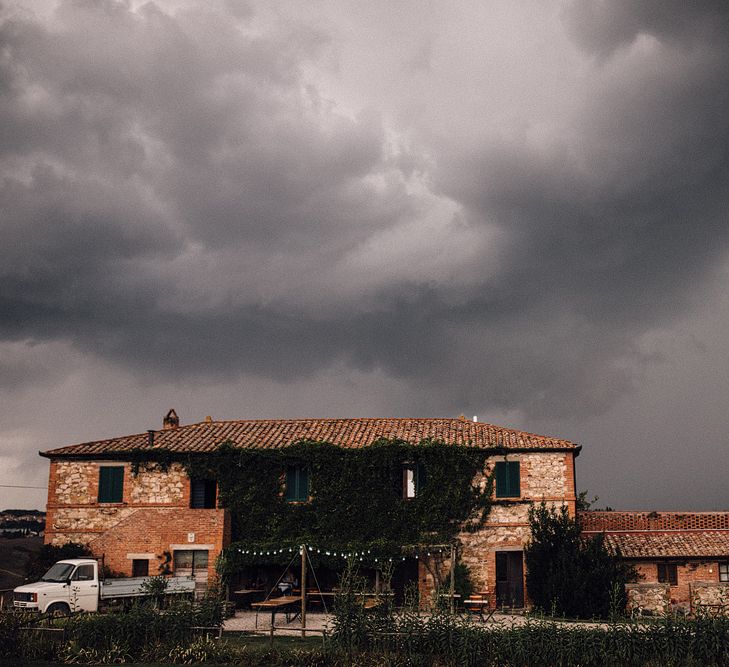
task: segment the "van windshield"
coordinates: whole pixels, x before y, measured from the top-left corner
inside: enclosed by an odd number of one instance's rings
[[[59,562],[54,564],[41,578],[42,581],[59,583],[66,582],[70,576],[74,568],[74,565],[67,563],[63,563]]]

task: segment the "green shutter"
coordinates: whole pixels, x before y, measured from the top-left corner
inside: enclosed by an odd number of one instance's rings
[[[99,468],[99,479],[98,502],[103,503],[120,503],[123,499],[123,485],[124,467],[113,467],[103,466]]]
[[[497,462],[495,466],[496,482],[496,497],[499,498],[508,497],[508,485],[507,466],[506,462]]]
[[[298,480],[297,469],[293,467],[288,467],[286,473],[286,501],[293,502],[298,499],[297,484]]]
[[[416,471],[416,495],[420,495],[420,494],[425,487],[427,483],[427,474],[426,469],[424,464],[418,463]]]
[[[291,466],[287,468],[286,475],[286,500],[289,502],[304,502],[308,501],[309,491],[309,473],[307,468]]]
[[[513,498],[520,497],[520,463],[517,461],[508,461],[496,462],[495,470],[496,476],[496,498]]]
[[[517,461],[508,463],[508,475],[509,497],[520,497],[520,463]]]
[[[304,468],[299,468],[298,471],[299,475],[298,494],[298,499],[300,502],[304,502],[308,501],[309,491],[309,474],[308,469]]]

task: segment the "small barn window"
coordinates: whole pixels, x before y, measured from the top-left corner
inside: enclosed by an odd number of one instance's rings
[[[212,509],[216,508],[217,485],[216,480],[197,479],[192,479],[190,489],[190,507],[194,509]]]
[[[729,582],[729,562],[719,563],[719,580],[722,582]]]
[[[658,583],[667,583],[673,586],[677,585],[677,564],[659,563],[658,566]]]
[[[98,503],[121,503],[123,498],[123,490],[124,466],[101,466],[99,469]]]
[[[149,560],[145,559],[132,559],[132,577],[145,577],[149,575]]]
[[[307,468],[300,466],[289,466],[286,471],[286,482],[285,495],[287,502],[307,502],[309,498],[309,472]]]
[[[520,461],[498,461],[495,466],[496,486],[496,498],[517,498],[521,496],[520,487]]]

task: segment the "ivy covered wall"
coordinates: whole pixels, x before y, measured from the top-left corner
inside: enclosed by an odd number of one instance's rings
[[[228,508],[232,517],[232,544],[226,556],[232,569],[259,559],[252,551],[263,551],[267,562],[277,561],[272,551],[293,548],[303,543],[325,546],[337,551],[398,554],[404,545],[445,544],[452,540],[464,523],[480,524],[488,512],[492,481],[480,486],[474,482],[484,468],[486,451],[427,440],[415,445],[402,441],[380,440],[367,447],[351,449],[320,442],[302,442],[280,449],[245,449],[224,443],[212,454],[188,455],[183,461],[191,478],[218,480],[218,505]],[[288,502],[286,495],[286,470],[292,468],[306,470],[309,482],[309,497],[307,502]],[[415,499],[403,498],[403,470],[406,466],[420,470],[420,482]],[[165,465],[175,457],[172,453],[139,451],[135,453],[134,465]],[[281,553],[280,561],[288,557]]]

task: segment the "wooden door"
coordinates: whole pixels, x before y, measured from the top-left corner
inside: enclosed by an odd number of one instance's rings
[[[522,608],[524,604],[523,555],[523,551],[502,551],[496,553],[496,598],[498,607],[507,607]]]

